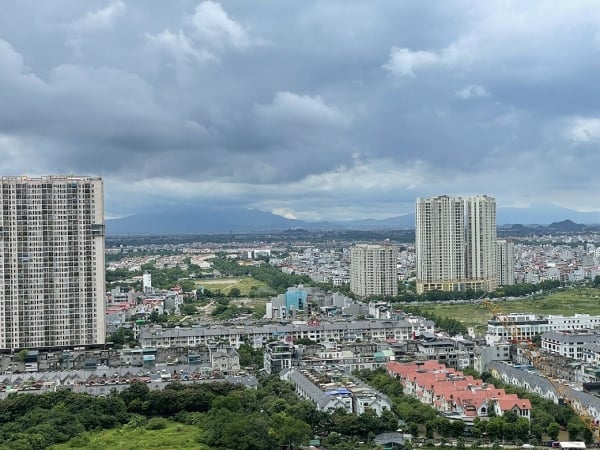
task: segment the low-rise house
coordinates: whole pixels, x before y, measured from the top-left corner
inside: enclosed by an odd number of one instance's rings
[[[430,405],[441,412],[448,413],[454,412],[459,414],[465,419],[476,416],[485,417],[489,416],[492,408],[497,415],[502,415],[509,411],[516,411],[520,417],[530,418],[531,403],[526,399],[521,399],[493,386],[455,370],[433,360],[423,362],[406,364],[395,362],[388,362],[386,366],[388,373],[398,378],[403,385],[405,394],[414,396],[423,403]]]
[[[348,374],[335,371],[335,373],[314,372],[308,369],[301,369],[293,368],[283,370],[280,374],[280,378],[293,384],[298,396],[312,401],[320,411],[331,412],[340,408],[349,413],[354,413],[360,415],[368,411],[372,411],[379,416],[386,410],[391,410],[392,405],[388,398],[376,390],[355,379]],[[339,380],[333,381],[332,376]]]
[[[600,343],[600,334],[592,331],[550,331],[541,335],[541,348],[548,353],[578,360],[583,360],[585,354],[584,349],[584,344],[596,344]]]
[[[212,349],[211,347],[211,366],[213,370],[225,375],[234,374],[238,373],[240,370],[239,353],[232,347],[227,346],[223,347],[219,347]]]

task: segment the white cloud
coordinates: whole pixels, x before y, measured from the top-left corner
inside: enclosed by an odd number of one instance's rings
[[[169,29],[165,29],[164,31],[156,35],[148,34],[144,35],[153,47],[171,56],[178,62],[194,61],[201,62],[214,60],[215,56],[203,48],[196,49],[192,42],[180,29],[178,33],[172,33]]]
[[[125,13],[126,7],[125,3],[120,0],[111,2],[108,6],[87,13],[83,16],[67,26],[68,29],[79,32],[94,31],[109,28],[113,26],[117,19]]]
[[[208,1],[204,1],[197,6],[194,14],[191,18],[191,22],[194,27],[194,32],[197,37],[205,43],[214,47],[222,47],[229,44],[235,48],[242,49],[251,45],[251,39],[243,27],[228,16],[219,3]]]
[[[274,208],[271,212],[276,215],[283,217],[287,219],[297,219],[297,218],[294,211],[288,208]]]
[[[257,113],[264,118],[270,120],[309,124],[324,125],[345,126],[350,123],[350,118],[340,110],[325,103],[320,96],[313,97],[300,95],[290,92],[278,92],[271,104],[255,106]]]
[[[568,122],[565,133],[567,140],[577,143],[586,143],[600,139],[600,118],[594,118],[579,117],[572,119]]]
[[[489,97],[490,93],[483,86],[476,84],[471,84],[456,93],[458,97],[464,100],[472,99],[474,98]]]
[[[35,88],[37,89],[44,88],[46,85],[42,79],[35,75],[25,63],[22,55],[13,48],[11,44],[0,38],[0,79],[7,85],[16,85],[30,89]]]
[[[407,48],[392,47],[388,60],[382,67],[395,75],[415,77],[414,69],[421,67],[434,65],[440,62],[440,56],[433,52],[425,51],[413,51]]]

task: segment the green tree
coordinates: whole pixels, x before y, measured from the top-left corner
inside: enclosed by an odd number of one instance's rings
[[[269,434],[277,445],[282,446],[286,445],[289,448],[295,448],[297,445],[309,441],[312,431],[310,426],[304,422],[300,420],[283,413],[278,413],[271,417],[271,425],[268,431]]]
[[[140,344],[135,337],[134,331],[130,328],[120,327],[117,331],[111,334],[107,338],[107,342],[112,342],[115,349],[122,349],[126,345],[130,347],[134,347]]]
[[[18,362],[25,362],[26,359],[29,351],[28,349],[24,349],[13,355],[13,361]]]
[[[546,431],[549,437],[553,440],[557,440],[558,436],[560,432],[560,426],[557,422],[553,422],[548,425],[548,426]]]

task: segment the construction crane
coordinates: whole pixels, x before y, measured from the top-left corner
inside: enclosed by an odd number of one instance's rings
[[[507,339],[509,343],[517,345],[518,347],[529,361],[554,388],[563,402],[577,415],[591,432],[595,439],[598,440],[598,434],[597,425],[594,419],[577,400],[572,398],[570,394],[570,388],[552,377],[548,372],[548,366],[545,355],[542,352],[535,344],[530,336],[526,336],[513,319],[511,315],[504,313],[500,305],[496,302],[486,299],[481,302],[495,317],[507,333]]]

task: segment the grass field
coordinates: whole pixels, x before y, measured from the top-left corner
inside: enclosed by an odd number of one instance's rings
[[[49,447],[53,450],[81,449],[94,450],[169,450],[173,449],[188,450],[208,450],[210,448],[199,443],[200,431],[198,427],[168,421],[166,428],[155,430],[149,430],[143,427],[130,428],[126,426],[121,428],[106,430],[84,434],[66,443]]]
[[[227,295],[232,288],[235,287],[239,289],[241,293],[241,296],[247,296],[254,285],[258,293],[258,295],[267,297],[274,294],[274,291],[265,283],[250,277],[243,277],[241,278],[228,278],[204,279],[196,282],[197,288],[202,286],[214,292],[218,290]]]
[[[600,289],[588,288],[568,288],[552,294],[530,297],[526,299],[507,300],[497,303],[505,313],[518,312],[530,312],[545,315],[549,314],[568,315],[581,314],[600,315]],[[485,326],[487,320],[491,318],[492,314],[486,306],[480,303],[440,304],[428,303],[416,305],[421,309],[428,312],[432,312],[437,316],[453,318],[462,322],[468,326],[473,326],[479,329]]]

